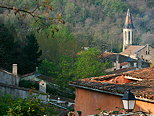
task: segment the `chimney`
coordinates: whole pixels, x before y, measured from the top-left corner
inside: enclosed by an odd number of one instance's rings
[[[35,72],[38,73],[38,67],[36,67]]]
[[[116,70],[120,69],[119,56],[118,52],[116,55]]]
[[[17,76],[17,64],[13,64],[12,67],[12,74],[16,76]]]

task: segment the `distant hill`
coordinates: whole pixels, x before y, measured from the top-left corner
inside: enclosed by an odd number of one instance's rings
[[[70,31],[72,31],[78,40],[82,47],[96,47],[102,49],[100,50],[108,51],[112,51],[117,52],[121,51],[122,45],[122,30],[126,14],[127,9],[129,8],[131,12],[133,17],[133,21],[136,29],[135,34],[135,40],[136,44],[144,44],[148,43],[152,45],[154,45],[154,39],[153,41],[154,31],[154,0],[52,0],[50,4],[52,4],[53,8],[53,14],[49,14],[52,16],[61,13]],[[29,33],[28,30],[31,25],[26,24],[27,22],[31,22],[31,18],[27,18],[23,21],[21,20],[17,21],[17,17],[16,16],[15,17],[13,12],[4,11],[0,8],[0,19],[5,21],[4,22],[10,25],[15,25],[15,28],[18,33],[19,38],[24,36],[24,34]],[[31,6],[32,8],[35,1],[27,0],[19,1],[21,0],[16,0],[15,2],[11,0],[10,4],[16,5],[20,7],[24,6],[24,4],[29,4],[30,8]],[[39,1],[43,1],[45,0],[41,0]]]

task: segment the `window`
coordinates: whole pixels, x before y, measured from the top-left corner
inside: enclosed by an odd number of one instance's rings
[[[149,51],[146,51],[146,55],[150,54],[149,53]]]
[[[130,43],[130,31],[128,31],[128,43]]]

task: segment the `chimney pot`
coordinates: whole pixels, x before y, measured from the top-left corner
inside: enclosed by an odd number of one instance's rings
[[[17,76],[17,64],[13,64],[12,73],[13,74]]]

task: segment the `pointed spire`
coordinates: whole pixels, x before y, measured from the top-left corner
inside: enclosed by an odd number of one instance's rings
[[[127,12],[127,16],[130,16],[130,10],[128,8]]]
[[[135,28],[133,24],[132,18],[129,8],[127,11],[127,14],[125,22],[124,28],[129,28],[130,30],[130,28],[134,29]]]

